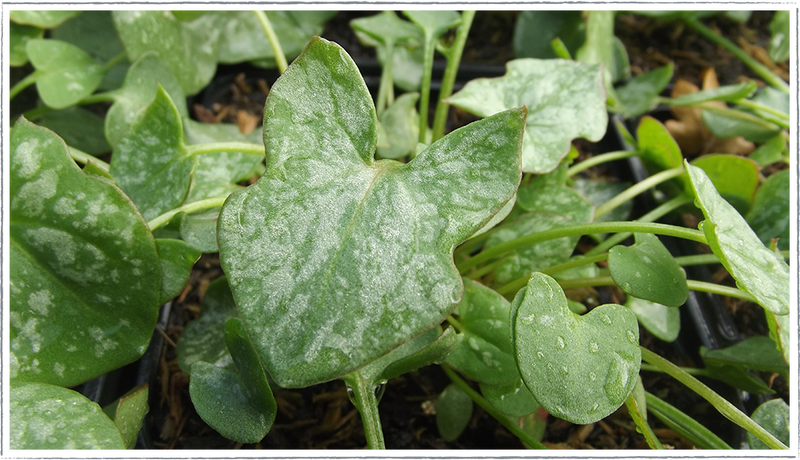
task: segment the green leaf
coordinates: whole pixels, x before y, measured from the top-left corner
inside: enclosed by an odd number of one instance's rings
[[[275,56],[269,41],[256,15],[251,11],[215,11],[207,13],[217,17],[221,34],[219,44],[218,59],[220,63],[231,64],[255,60],[273,64],[268,67],[274,67]],[[268,11],[267,15],[287,59],[292,59],[300,53],[311,38],[322,33],[325,23],[337,13],[330,11]]]
[[[741,215],[716,192],[712,183],[701,169],[687,164],[687,168],[696,194],[696,203],[701,208],[706,219],[703,223],[702,228],[712,250],[735,280],[738,287],[749,293],[766,309],[778,315],[786,315],[790,313],[789,292],[789,269],[783,258],[766,248]]]
[[[172,10],[171,12],[176,19],[183,21],[192,21],[208,13],[208,11],[184,10]]]
[[[768,387],[762,379],[749,371],[743,366],[720,360],[706,360],[705,357],[709,350],[702,346],[700,348],[700,354],[703,358],[708,376],[733,387],[747,392],[753,394],[773,394],[776,392]]]
[[[189,374],[193,364],[202,361],[232,372],[236,369],[225,343],[224,331],[227,320],[239,316],[226,279],[221,277],[211,283],[206,291],[201,304],[201,313],[199,317],[188,324],[183,331],[178,340],[176,346],[177,361],[182,371]]]
[[[350,26],[357,34],[360,40],[369,46],[375,46],[382,45],[389,48],[399,45],[411,44],[413,43],[418,45],[417,40],[421,38],[419,29],[410,22],[400,18],[392,11],[385,11],[368,17],[355,19],[350,22]]]
[[[684,413],[648,392],[644,392],[648,411],[670,428],[700,449],[732,449],[715,434],[706,427]]]
[[[437,39],[447,31],[459,25],[461,21],[461,15],[454,11],[412,10],[414,11],[405,11],[402,13],[421,29],[426,37]]]
[[[251,178],[255,176],[264,159],[263,155],[244,152],[229,151],[210,154],[204,154],[197,156],[197,163],[194,172],[194,182],[185,202],[190,203],[205,199],[227,195],[242,188],[237,183]]]
[[[186,141],[189,145],[219,142],[235,142],[258,143],[263,143],[261,130],[255,130],[247,135],[242,134],[235,124],[219,123],[202,123],[188,118],[184,118],[184,133]]]
[[[523,171],[537,173],[549,172],[555,168],[570,150],[570,143],[574,138],[582,137],[592,141],[599,141],[605,133],[608,119],[600,65],[561,60],[516,59],[507,63],[507,72],[505,76],[491,79],[483,78],[470,81],[462,90],[448,98],[448,102],[480,117],[485,117],[513,107],[526,106],[529,112],[523,142]]]
[[[9,41],[9,49],[8,62],[10,66],[15,67],[22,66],[28,62],[28,58],[26,50],[26,45],[29,40],[34,39],[42,39],[44,34],[44,29],[33,26],[25,25],[21,25],[11,21],[9,29],[10,40]]]
[[[514,417],[524,417],[537,411],[539,404],[523,382],[519,372],[516,372],[516,376],[514,380],[494,385],[484,383],[480,383],[480,389],[485,398],[496,408],[505,414]]]
[[[750,210],[759,181],[759,168],[755,162],[747,158],[723,154],[702,155],[690,163],[704,170],[721,196],[727,200],[739,213],[744,214]]]
[[[135,445],[145,417],[149,411],[148,398],[149,391],[147,383],[133,389],[112,404],[103,409],[114,422],[122,437],[125,444],[125,448],[132,449]]]
[[[458,308],[459,321],[463,327],[459,332],[463,337],[460,344],[447,359],[447,363],[472,380],[490,384],[498,384],[515,380],[518,376],[510,335],[509,316],[510,303],[499,294],[477,282],[465,279],[463,296]]]
[[[768,107],[781,113],[789,117],[790,103],[789,95],[771,87],[766,87],[759,90],[757,94],[752,98],[752,102]],[[777,124],[786,123],[788,122],[787,118],[783,118],[769,112],[757,109],[752,109],[748,107],[739,107],[741,110],[752,113],[758,117]]]
[[[612,304],[602,305],[580,317],[569,310],[566,297],[557,282],[546,275],[534,272],[526,288],[520,291],[512,304],[512,333],[520,373],[524,382],[541,406],[554,416],[579,424],[592,423],[609,415],[622,405],[635,385],[641,362],[638,327],[635,315],[623,306]]]
[[[733,111],[723,113],[704,110],[701,115],[702,121],[713,135],[722,139],[727,139],[737,136],[741,136],[752,142],[759,143],[767,141],[781,132],[780,127],[751,114],[745,112]]]
[[[217,54],[220,32],[216,25],[216,16],[205,15],[191,22],[178,21],[169,11],[114,11],[112,15],[116,29],[128,55],[129,60],[134,61],[147,51],[156,51],[162,59],[166,60],[180,83],[182,89],[188,95],[196,94],[208,84],[216,72]]]
[[[788,145],[782,135],[776,135],[759,147],[747,157],[754,161],[761,167],[768,166],[782,160],[786,160],[788,156]]]
[[[436,423],[441,437],[446,441],[455,441],[461,434],[467,426],[472,416],[473,406],[472,401],[468,395],[454,384],[449,384],[439,396],[436,402]]]
[[[80,48],[88,53],[99,62],[108,62],[125,52],[124,48],[114,27],[111,11],[84,11],[79,15],[50,32],[51,38],[70,43]],[[109,69],[103,81],[98,88],[103,89],[114,89],[120,87],[130,64],[125,58]]]
[[[53,131],[57,134],[70,146],[95,156],[108,153],[111,149],[104,136],[104,120],[93,112],[80,107],[69,107],[65,109],[45,113],[36,123]]]
[[[726,364],[740,366],[748,369],[767,372],[776,372],[788,377],[789,367],[785,362],[775,342],[768,337],[760,336],[754,336],[729,347],[706,351],[701,355],[707,363],[712,361],[718,364]]]
[[[781,399],[773,399],[762,404],[753,412],[752,419],[786,445],[789,446],[791,441],[790,421],[791,415],[791,408]],[[768,449],[769,447],[760,440],[748,432],[748,440],[751,449]]]
[[[125,449],[123,441],[117,428],[98,405],[73,390],[50,384],[16,382],[12,380],[10,391],[10,449]]]
[[[685,272],[678,264],[669,252],[655,235],[648,233],[635,233],[636,243],[629,247],[618,245],[612,248],[609,252],[608,262],[612,277],[617,285],[627,294],[664,305],[672,307],[679,307],[687,300],[689,293]]]
[[[179,206],[184,200],[189,191],[191,176],[196,164],[196,157],[189,155],[184,145],[182,126],[180,115],[168,94],[159,85],[154,102],[148,106],[143,115],[117,142],[110,166],[110,172],[120,187],[137,206],[145,219],[149,220]]]
[[[681,167],[683,160],[683,156],[677,143],[663,124],[651,116],[644,116],[641,120],[636,133],[638,141],[638,154],[648,172],[654,174],[666,170]],[[674,196],[690,192],[691,188],[689,179],[684,174],[663,185],[668,194]]]
[[[760,187],[756,193],[751,212],[746,215],[747,220],[753,230],[764,244],[768,246],[773,238],[779,238],[778,248],[782,250],[790,250],[790,230],[791,208],[790,198],[791,186],[791,171],[787,169],[771,175]]]
[[[460,338],[453,328],[449,327],[439,334],[440,327],[438,327],[399,347],[380,359],[390,363],[381,371],[376,380],[380,382],[388,380],[431,364],[440,364],[449,356],[458,345]],[[425,347],[410,353],[425,342],[429,342]],[[420,337],[429,336],[425,341],[420,341]],[[414,344],[414,347],[403,348],[409,344]],[[430,337],[436,338],[430,342]],[[432,334],[433,330],[437,334]]]
[[[84,51],[68,43],[50,39],[30,39],[26,45],[26,52],[32,64],[37,71],[36,84],[39,95],[47,106],[57,109],[64,108],[75,104],[85,97],[93,93],[103,79],[107,69],[103,66],[96,63],[93,58]]]
[[[68,155],[65,144],[51,132],[20,119],[10,133],[10,240],[11,254],[10,375],[15,379],[72,386],[127,364],[141,356],[150,340],[157,318],[160,295],[161,269],[153,238],[146,224],[127,197],[108,179],[84,174]]]
[[[458,130],[431,145],[407,165],[389,160],[373,161],[377,122],[371,98],[353,62],[338,45],[315,38],[272,88],[266,104],[264,133],[268,169],[258,182],[228,198],[219,217],[218,236],[222,266],[228,276],[237,306],[255,344],[275,382],[285,387],[301,387],[343,376],[440,323],[455,307],[461,297],[462,283],[452,261],[452,249],[489,221],[512,196],[519,181],[519,148],[525,109],[509,111]]]
[[[204,253],[214,253],[219,251],[217,244],[216,233],[217,222],[220,208],[215,208],[204,211],[190,214],[185,214],[181,217],[180,226],[180,238],[199,249]]]
[[[185,102],[185,96],[169,65],[154,52],[147,52],[139,57],[131,66],[120,89],[111,93],[114,102],[107,112],[105,123],[105,135],[111,145],[116,146],[120,139],[140,118],[147,108],[155,99],[159,85],[169,94],[173,101],[178,101],[176,108],[181,117],[188,118],[188,112]]]
[[[637,298],[633,296],[628,296],[626,300],[625,305],[636,315],[639,322],[645,329],[659,339],[668,342],[672,342],[677,338],[680,331],[680,310],[677,308],[673,308],[657,303]]]
[[[642,382],[641,377],[637,375],[637,382],[631,395],[626,401],[626,407],[630,415],[636,426],[636,431],[643,435],[648,445],[652,449],[664,449],[664,448],[649,425],[647,419],[647,410],[645,392]]]
[[[557,57],[550,44],[553,39],[557,37],[562,41],[573,55],[585,40],[585,24],[583,20],[581,11],[522,11],[519,15],[515,24],[513,42],[516,58],[528,58],[549,59]]]
[[[200,250],[192,245],[180,240],[170,239],[156,239],[157,248],[161,262],[163,277],[161,291],[161,303],[165,303],[169,301],[180,294],[187,282],[194,264],[199,258],[201,254]]]
[[[790,20],[790,11],[786,10],[776,11],[769,25],[769,29],[771,33],[771,37],[769,47],[769,55],[773,62],[779,63],[787,61],[790,56],[791,47]]]
[[[264,438],[274,422],[277,411],[277,406],[259,358],[248,337],[239,318],[230,318],[225,325],[225,341],[238,370],[237,373],[230,372],[205,362],[197,362],[191,366],[190,395],[195,408],[203,420],[225,437],[243,443],[255,443]]]
[[[605,11],[595,10],[586,13],[586,41],[582,47],[575,53],[576,60],[587,63],[596,64],[603,63],[606,72],[610,78],[607,84],[609,85],[619,79],[622,75],[621,70],[617,65],[614,55],[614,19],[615,13],[612,11]]]
[[[666,88],[672,78],[674,68],[673,63],[635,77],[620,87],[616,88],[617,101],[621,108],[620,113],[626,118],[632,118],[643,114],[652,110],[658,105],[661,92]]]
[[[578,192],[589,200],[593,206],[597,207],[602,205],[631,186],[631,184],[626,182],[617,183],[611,182],[602,182],[586,179],[578,178],[574,178],[572,186]],[[594,220],[595,222],[614,221],[623,221],[628,219],[633,207],[632,201],[628,201],[620,206],[605,214],[599,218]]]
[[[755,82],[750,81],[733,85],[728,85],[687,94],[671,100],[670,105],[675,106],[694,105],[711,101],[717,101],[734,102],[751,96],[758,88]]]
[[[406,93],[401,96],[381,114],[380,121],[387,133],[389,146],[385,148],[378,148],[376,155],[380,158],[398,159],[409,155],[415,151],[419,134],[419,116],[416,110],[416,104],[419,98],[419,93]]]
[[[594,211],[594,205],[580,193],[573,189],[564,185],[549,184],[543,181],[544,176],[540,176],[525,187],[518,189],[517,202],[520,208],[529,212],[548,212],[563,215],[581,223],[587,223],[593,221]]]
[[[79,15],[81,11],[54,11],[42,10],[38,11],[26,10],[15,10],[9,12],[9,17],[12,22],[19,24],[29,25],[45,29],[49,29],[57,27],[69,19]]]
[[[766,317],[769,330],[769,337],[777,344],[778,349],[782,351],[784,362],[788,364],[791,363],[792,352],[790,346],[792,334],[791,329],[790,316],[786,315],[778,316],[769,311],[766,311]]]

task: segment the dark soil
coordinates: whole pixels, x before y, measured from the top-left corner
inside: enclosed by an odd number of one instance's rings
[[[156,381],[151,390],[151,408],[146,427],[149,447],[171,449],[227,449],[250,448],[290,449],[361,449],[366,445],[359,415],[349,400],[343,382],[335,381],[300,390],[275,389],[279,412],[273,428],[262,442],[254,445],[242,445],[221,437],[196,415],[188,394],[188,377],[180,371],[175,360],[174,347],[166,345],[160,357]],[[438,434],[435,419],[436,396],[451,382],[439,367],[430,366],[388,382],[380,407],[387,449],[523,449],[520,441],[477,406],[466,431],[456,442],[445,442]],[[674,61],[676,76],[698,83],[700,72],[709,67],[716,68],[721,84],[734,83],[755,76],[732,56],[676,23],[666,23],[630,14],[621,14],[616,19],[616,33],[628,50],[634,76]],[[624,406],[617,413],[595,424],[580,426],[550,417],[543,440],[551,448],[622,449],[647,449],[644,438],[638,434]],[[213,100],[198,95],[194,112],[198,119],[244,124],[243,111],[260,120],[266,90],[277,75],[253,71],[241,77],[228,75],[221,94]],[[464,55],[464,61],[499,66],[513,58],[512,35],[517,12],[496,11],[478,13]],[[694,416],[738,448],[741,435],[706,402],[667,376],[643,371],[642,378],[647,390]],[[173,305],[166,333],[173,342],[177,340],[184,326],[199,314],[200,301],[209,282],[222,274],[216,256],[204,256],[182,295]],[[755,12],[744,26],[719,16],[705,22],[735,41],[742,39],[756,47],[766,47],[771,12]],[[361,45],[349,29],[349,20],[374,13],[343,12],[330,21],[322,35],[343,45],[358,63],[374,58],[374,51]],[[666,344],[641,329],[641,344],[681,366],[700,367],[695,342],[687,348],[680,339],[676,344]],[[758,306],[727,300],[725,305],[742,335],[766,334],[763,311]],[[690,443],[651,418],[650,422],[664,444],[676,448],[693,448]],[[620,148],[578,141],[579,149],[583,157]],[[603,302],[624,302],[624,295],[617,289],[601,289],[597,294]],[[788,398],[788,388],[782,379],[765,375],[782,397]],[[457,126],[474,119],[469,115],[454,109],[451,122]],[[601,169],[589,173],[606,177],[620,171]],[[738,396],[727,387],[712,383],[724,395]],[[684,334],[694,334],[693,326],[683,325]],[[618,145],[610,134],[603,142]],[[244,130],[257,128],[248,121]]]

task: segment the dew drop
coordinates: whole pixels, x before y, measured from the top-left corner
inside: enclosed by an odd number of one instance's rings
[[[626,391],[629,378],[628,371],[628,364],[618,353],[613,353],[613,360],[606,376],[604,387],[604,391],[608,397],[611,404],[621,404],[625,399],[627,395]]]
[[[599,403],[594,403],[594,404],[591,410],[589,411],[591,412],[595,412],[599,407]]]
[[[374,391],[377,403],[378,402],[380,402],[385,391],[385,389],[387,381],[385,380],[384,380],[374,387]]]
[[[356,404],[355,398],[354,391],[348,384],[347,386],[347,393],[349,398],[351,402],[352,403],[358,407]]]
[[[621,287],[623,290],[623,291],[627,292],[631,291],[632,287],[630,283],[628,282],[623,282]]]
[[[520,322],[524,325],[530,325],[534,321],[535,315],[533,314],[530,315],[525,317],[521,317],[520,320]]]
[[[590,342],[590,351],[593,353],[595,353],[599,351],[599,345],[593,340],[591,341]]]
[[[592,372],[589,372],[588,376],[591,381],[595,381],[597,377],[596,373]]]
[[[635,344],[636,342],[637,344],[637,339],[636,335],[633,330],[628,330],[627,332],[627,336],[630,342]]]
[[[607,325],[612,325],[612,321],[610,317],[608,315],[604,314],[601,317],[602,322]]]
[[[563,338],[563,337],[558,336],[560,337],[557,337],[557,345],[559,349],[564,349],[565,347],[565,342]]]
[[[567,366],[562,366],[561,370],[564,375],[568,375],[569,374],[569,370]]]
[[[545,356],[544,355],[542,352],[537,352],[537,356],[541,359],[544,359]]]

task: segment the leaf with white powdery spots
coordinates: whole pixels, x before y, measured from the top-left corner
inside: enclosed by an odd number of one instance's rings
[[[781,256],[771,251],[763,244],[744,219],[731,205],[720,196],[703,170],[687,163],[687,167],[696,195],[696,203],[702,210],[706,220],[700,224],[712,250],[735,280],[738,287],[752,295],[760,305],[776,315],[787,315],[790,311],[789,286],[789,268]]]
[[[40,96],[47,106],[58,109],[73,105],[93,92],[102,81],[107,69],[98,63],[87,53],[74,45],[61,41],[49,39],[32,39],[26,43],[26,52],[37,73],[36,86]]]
[[[20,119],[11,132],[10,185],[11,307],[10,322],[11,378],[72,386],[129,363],[141,356],[150,340],[157,318],[162,277],[160,263],[152,235],[130,200],[109,180],[83,173],[69,156],[65,144],[51,132]]]
[[[375,108],[355,64],[339,46],[317,37],[272,87],[266,104],[264,132],[268,169],[257,183],[230,196],[223,207],[218,225],[221,261],[245,325],[271,375],[281,387],[302,387],[346,375],[439,324],[457,306],[463,285],[452,260],[452,249],[489,221],[513,195],[520,177],[519,151],[526,110],[511,110],[460,129],[431,145],[408,164],[373,158],[377,140]]]
[[[480,117],[485,117],[513,107],[527,106],[529,113],[523,141],[522,168],[524,172],[543,173],[553,170],[570,150],[570,141],[581,136],[591,141],[599,141],[606,132],[608,118],[606,106],[606,98],[600,65],[562,60],[516,59],[507,63],[507,72],[505,76],[491,79],[483,78],[471,81],[462,90],[448,98],[448,102]]]

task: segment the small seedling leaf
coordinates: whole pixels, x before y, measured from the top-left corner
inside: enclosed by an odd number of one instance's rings
[[[416,110],[416,104],[419,98],[419,93],[406,93],[401,96],[381,114],[380,121],[386,130],[388,147],[384,148],[379,147],[377,153],[378,158],[400,159],[415,152],[416,147],[419,136],[419,116]]]
[[[217,244],[216,235],[217,220],[220,208],[215,208],[204,211],[190,214],[185,214],[181,217],[180,228],[180,238],[199,249],[204,253],[214,253],[219,251]]]
[[[748,82],[723,86],[711,89],[699,91],[681,96],[671,100],[669,104],[675,106],[688,105],[693,105],[711,101],[717,101],[732,102],[749,97],[755,92],[758,87],[754,82],[750,81]]]
[[[44,29],[39,28],[34,26],[18,24],[10,21],[9,34],[10,36],[8,62],[11,67],[18,67],[28,63],[28,58],[26,50],[26,45],[29,40],[34,39],[41,39],[44,35]]]
[[[467,394],[454,384],[449,384],[439,396],[436,402],[436,423],[441,437],[446,441],[455,441],[461,434],[467,426],[472,416],[473,406],[473,402]]]
[[[183,241],[175,239],[156,239],[157,250],[161,261],[162,275],[161,298],[160,303],[165,303],[179,295],[188,281],[192,268],[201,255],[201,251],[197,248]]]
[[[674,68],[673,64],[669,64],[636,77],[629,81],[623,86],[616,88],[617,101],[624,118],[632,118],[643,114],[652,110],[658,105],[661,92],[666,88],[672,78]]]
[[[721,196],[727,200],[740,213],[744,215],[750,210],[759,181],[759,169],[757,164],[750,159],[731,155],[715,154],[701,156],[690,163],[704,170]]]
[[[540,273],[533,273],[526,289],[520,291],[512,306],[511,316],[514,342],[519,370],[525,384],[542,407],[554,416],[579,424],[592,423],[609,415],[623,404],[635,385],[641,362],[638,327],[635,315],[622,305],[607,304],[595,308],[586,315],[578,316],[570,311],[563,291],[555,280]],[[514,303],[519,305],[515,312]]]
[[[682,166],[683,157],[680,148],[675,140],[665,126],[657,120],[649,116],[643,116],[637,129],[638,148],[639,156],[650,174]],[[691,190],[689,180],[686,176],[682,175],[664,185],[669,194],[676,195],[687,193]]]
[[[624,305],[632,310],[636,315],[639,322],[645,329],[659,339],[668,342],[672,342],[677,338],[680,331],[680,310],[657,303],[637,298],[629,294]]]
[[[752,413],[752,419],[781,441],[784,445],[789,446],[791,441],[790,421],[791,415],[791,408],[781,399],[775,399],[762,404]],[[748,440],[751,449],[770,449],[767,445],[757,438],[748,432]]]
[[[126,449],[132,449],[135,445],[145,417],[149,411],[148,398],[149,391],[147,383],[133,389],[116,401],[102,410],[113,420],[123,439]]]
[[[505,414],[512,417],[524,417],[537,411],[539,404],[523,382],[517,371],[515,379],[510,381],[494,385],[484,383],[480,383],[480,388],[483,395],[493,406]]]
[[[36,85],[39,95],[47,106],[57,109],[64,108],[75,104],[85,97],[93,93],[103,79],[107,69],[98,63],[86,52],[71,44],[51,39],[30,39],[26,45],[26,51],[31,63],[39,74],[36,79]]]
[[[779,238],[778,248],[782,250],[789,250],[791,241],[790,232],[791,206],[790,202],[791,180],[791,171],[787,169],[771,175],[760,187],[756,193],[751,212],[746,215],[747,220],[753,230],[765,245],[769,245],[774,238]]]
[[[773,62],[778,63],[784,62],[789,59],[791,50],[790,17],[790,11],[786,10],[776,11],[769,25],[769,29],[771,33],[769,48],[769,55]]]
[[[407,17],[423,31],[425,36],[435,40],[450,29],[460,24],[461,20],[461,15],[454,11],[446,11],[416,10],[414,11],[403,11],[404,15]]]

